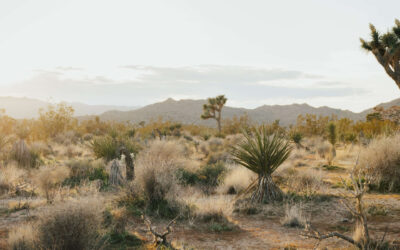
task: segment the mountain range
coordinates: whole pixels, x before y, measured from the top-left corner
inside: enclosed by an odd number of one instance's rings
[[[215,126],[215,121],[211,120],[204,120],[200,119],[203,104],[205,104],[207,100],[175,100],[170,98],[165,101],[148,105],[143,107],[139,107],[100,105],[89,105],[81,103],[65,103],[75,108],[75,115],[81,119],[90,119],[95,116],[99,116],[101,120],[122,122],[129,121],[135,123],[143,121],[147,122],[161,118],[164,120],[169,120],[186,124],[194,124],[211,126]],[[365,119],[366,115],[372,111],[372,108],[358,113],[347,110],[336,109],[325,106],[321,107],[313,107],[307,104],[292,104],[290,105],[265,105],[252,109],[231,107],[227,106],[223,108],[223,117],[224,119],[247,114],[251,120],[260,123],[270,123],[276,120],[280,120],[280,124],[287,126],[296,122],[298,115],[312,114],[328,116],[335,115],[339,118],[348,118],[356,121]],[[30,98],[6,97],[0,97],[0,108],[6,109],[6,114],[17,119],[38,117],[38,112],[40,108],[46,108],[50,103]],[[389,102],[376,105],[387,108],[396,105],[400,105],[400,98]]]
[[[24,119],[37,118],[39,115],[39,110],[42,108],[46,109],[50,103],[36,99],[21,97],[0,96],[0,109],[5,109],[7,115],[17,119]],[[74,114],[77,116],[95,115],[99,115],[107,111],[113,110],[126,111],[134,110],[139,107],[129,106],[123,106],[101,105],[90,105],[82,103],[74,102],[64,102],[68,105],[73,107],[75,111]]]
[[[169,120],[187,124],[194,124],[211,126],[215,126],[215,121],[211,120],[204,120],[200,119],[203,104],[205,104],[207,100],[174,100],[170,98],[162,102],[152,104],[135,110],[127,111],[108,111],[99,116],[102,120],[129,121],[135,123],[142,121],[148,122],[157,119],[161,117],[165,120]],[[366,115],[372,111],[372,108],[357,113],[347,110],[336,109],[324,106],[316,108],[306,104],[292,104],[290,105],[264,105],[254,109],[236,108],[227,106],[223,108],[222,114],[223,118],[230,118],[247,114],[251,120],[260,123],[270,123],[276,120],[280,120],[280,124],[287,126],[296,122],[298,115],[312,114],[328,116],[335,115],[339,118],[348,118],[356,121],[365,119]],[[396,105],[400,105],[400,98],[390,102],[377,105],[387,108]]]

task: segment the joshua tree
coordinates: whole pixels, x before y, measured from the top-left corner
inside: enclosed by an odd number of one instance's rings
[[[391,30],[384,34],[380,34],[376,29],[374,25],[370,24],[371,36],[371,41],[366,41],[361,38],[361,47],[366,50],[373,53],[377,60],[383,67],[388,75],[395,81],[396,85],[400,88],[400,26],[400,22],[397,18],[395,21],[395,25]]]
[[[274,134],[272,135],[268,133],[266,128],[264,126],[259,129],[255,129],[253,136],[251,132],[244,132],[244,141],[233,147],[232,150],[233,160],[237,163],[258,174],[258,179],[252,184],[251,184],[247,190],[250,190],[255,187],[255,191],[252,195],[252,201],[261,202],[275,200],[282,198],[282,192],[278,186],[276,186],[272,179],[272,174],[288,157],[292,149],[289,141],[285,140],[283,136],[279,134]]]
[[[225,104],[227,100],[224,95],[220,95],[214,98],[208,98],[208,103],[203,105],[203,113],[201,116],[202,119],[208,119],[212,118],[216,120],[217,122],[218,130],[220,134],[221,132],[221,115],[222,109]]]

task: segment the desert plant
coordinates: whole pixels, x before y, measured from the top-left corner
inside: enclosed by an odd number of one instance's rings
[[[201,187],[204,192],[209,193],[215,189],[223,180],[223,178],[226,172],[226,168],[221,162],[216,164],[206,165],[202,167],[196,171],[190,171],[180,167],[177,171],[177,177],[180,183],[184,185],[197,185]]]
[[[400,160],[400,135],[398,134],[394,136],[378,138],[373,140],[366,148],[361,151],[359,160],[360,162],[359,166],[363,166],[363,168],[357,168],[356,170],[362,173],[366,178],[370,179],[371,188],[383,191],[400,191],[400,185],[399,181],[400,177],[400,168],[399,164]]]
[[[400,88],[400,37],[400,22],[397,18],[395,21],[395,25],[391,30],[384,34],[380,34],[372,24],[369,25],[371,33],[371,41],[365,41],[364,39],[360,39],[362,48],[369,52],[372,52],[379,64],[381,64],[384,69],[389,76],[395,81],[396,85]]]
[[[301,142],[303,138],[303,135],[299,132],[294,132],[291,134],[291,138],[294,143],[299,147],[301,147]]]
[[[40,162],[40,155],[36,152],[30,149],[27,145],[24,140],[20,140],[14,144],[12,148],[10,158],[15,161],[16,161],[19,166],[22,167],[33,168],[37,166]]]
[[[237,194],[243,191],[255,180],[256,176],[253,172],[246,168],[241,167],[237,166],[227,172],[226,176],[223,181],[219,186],[217,192],[223,194]]]
[[[363,250],[378,249],[396,249],[395,246],[391,246],[389,242],[385,242],[386,232],[380,240],[375,239],[370,235],[367,218],[367,213],[363,199],[364,196],[368,189],[369,179],[365,179],[359,174],[355,178],[356,169],[359,163],[358,158],[350,176],[352,184],[352,189],[350,198],[354,198],[354,203],[348,200],[348,196],[344,196],[343,203],[348,209],[352,215],[356,220],[355,231],[352,237],[336,232],[334,232],[323,234],[313,228],[312,227],[310,222],[306,223],[305,231],[302,235],[308,238],[313,238],[318,240],[318,244],[322,240],[334,237],[344,240],[358,248]]]
[[[249,169],[257,174],[258,176],[257,182],[254,182],[255,190],[252,196],[252,201],[262,202],[265,201],[272,201],[282,197],[282,192],[278,186],[276,186],[272,179],[272,174],[289,156],[292,148],[287,140],[279,134],[274,134],[272,135],[268,134],[265,127],[260,127],[259,129],[255,129],[253,133],[244,131],[244,141],[235,146],[232,147],[232,155],[235,162]]]
[[[47,166],[43,166],[38,170],[34,176],[34,181],[35,185],[39,188],[40,193],[46,197],[48,203],[52,203],[59,187],[60,187],[62,183],[69,175],[69,169],[64,166],[53,166],[55,167]]]
[[[332,147],[332,160],[336,155],[336,151],[335,146],[337,142],[337,131],[336,124],[332,122],[328,124],[328,141],[331,143]]]
[[[110,161],[114,159],[120,158],[121,153],[127,154],[127,153],[131,154],[132,153],[136,154],[138,151],[138,147],[132,140],[124,138],[118,138],[120,137],[105,135],[107,136],[98,137],[94,139],[91,143],[91,147],[97,159],[98,158],[102,158],[106,160],[106,161]]]
[[[65,204],[60,204],[51,208],[40,216],[37,227],[38,241],[39,249],[77,249],[95,249],[99,239],[99,235],[101,224],[101,210],[99,202],[93,201],[81,202],[83,203],[72,202]]]
[[[227,100],[224,95],[220,95],[214,98],[208,98],[208,103],[203,105],[203,113],[201,116],[202,119],[209,119],[211,118],[216,120],[219,134],[221,134],[221,117],[222,109],[225,104]]]
[[[69,177],[63,181],[63,185],[67,185],[73,187],[80,184],[84,181],[91,181],[100,180],[102,186],[108,185],[109,176],[106,171],[106,167],[102,159],[94,160],[89,160],[85,159],[83,160],[71,160],[66,162],[66,167],[68,167],[70,171]]]
[[[138,156],[136,164],[136,176],[135,181],[141,194],[145,196],[147,210],[153,212],[162,217],[175,217],[179,211],[178,192],[178,181],[176,177],[176,172],[182,165],[184,157],[184,147],[176,141],[153,141],[148,148],[142,151]]]
[[[25,224],[25,225],[14,228],[11,230],[8,236],[8,244],[10,249],[15,250],[30,250],[34,249],[38,242],[37,241],[37,237],[35,229],[33,225],[31,224]]]
[[[285,216],[283,217],[281,221],[282,225],[286,226],[287,227],[293,227],[304,228],[306,224],[306,219],[304,215],[300,204],[291,205],[287,204],[285,210]]]

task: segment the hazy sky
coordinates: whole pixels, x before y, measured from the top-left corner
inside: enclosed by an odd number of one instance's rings
[[[223,94],[228,97],[230,106],[254,107],[264,104],[308,103],[315,106],[328,106],[359,111],[399,97],[400,91],[373,57],[360,49],[358,37],[369,37],[368,23],[374,23],[378,29],[385,31],[394,25],[394,18],[399,18],[400,0],[279,0],[143,0],[139,1],[99,0],[60,1],[54,0],[5,0],[0,2],[0,95],[24,96],[44,99],[76,101],[92,104],[104,104],[141,106],[171,97],[178,99],[197,99]]]

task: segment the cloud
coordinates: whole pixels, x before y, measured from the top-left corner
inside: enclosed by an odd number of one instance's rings
[[[190,67],[163,67],[132,65],[119,67],[112,75],[90,74],[84,71],[54,70],[43,70],[37,71],[37,75],[25,81],[0,89],[4,93],[14,95],[40,98],[44,99],[53,98],[57,100],[76,101],[97,104],[132,105],[138,105],[142,106],[150,103],[154,100],[161,100],[170,97],[195,97],[204,98],[224,93],[232,102],[244,103],[249,100],[253,103],[258,103],[263,100],[280,98],[290,100],[320,98],[330,98],[350,96],[364,93],[364,89],[350,88],[344,83],[325,81],[321,81],[324,77],[293,70],[275,69],[268,69],[244,66],[205,65]]]

